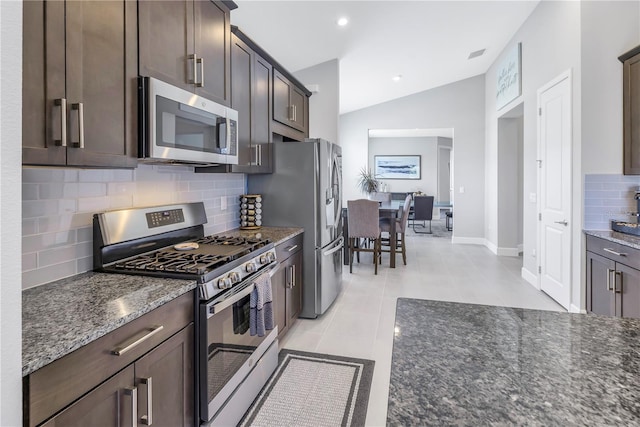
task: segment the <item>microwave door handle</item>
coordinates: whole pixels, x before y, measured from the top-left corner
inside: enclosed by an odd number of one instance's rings
[[[229,148],[231,145],[231,121],[229,117],[225,117],[225,125],[226,123],[225,130],[225,148]]]
[[[226,118],[218,118],[216,125],[216,133],[217,147],[222,150],[224,150],[228,147],[227,142],[228,127],[227,129],[228,119]]]

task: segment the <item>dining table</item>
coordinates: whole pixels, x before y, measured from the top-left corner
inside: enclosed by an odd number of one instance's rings
[[[380,202],[379,211],[379,218],[391,218],[390,225],[389,241],[390,243],[390,268],[396,268],[396,250],[397,244],[396,227],[396,223],[393,219],[402,217],[402,215],[404,200],[392,200],[388,202]],[[343,236],[345,241],[348,241],[348,210],[346,207],[342,209],[343,225]],[[345,248],[343,259],[344,265],[349,265],[349,250]]]

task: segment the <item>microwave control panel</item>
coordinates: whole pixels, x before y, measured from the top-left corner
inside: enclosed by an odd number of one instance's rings
[[[152,212],[146,214],[147,222],[149,228],[153,228],[185,222],[184,215],[182,209],[175,209],[171,210],[167,210]]]

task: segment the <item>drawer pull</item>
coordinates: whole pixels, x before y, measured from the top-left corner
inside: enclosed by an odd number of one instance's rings
[[[627,253],[623,253],[614,251],[613,249],[607,248],[603,248],[604,251],[612,254],[618,256],[626,257],[627,255]]]
[[[295,245],[288,247],[287,251],[290,252],[291,252],[298,248],[298,246],[296,243]]]
[[[112,350],[112,354],[119,356],[124,354],[159,332],[163,330],[164,327],[161,325],[154,327],[146,334],[130,343],[116,348]]]

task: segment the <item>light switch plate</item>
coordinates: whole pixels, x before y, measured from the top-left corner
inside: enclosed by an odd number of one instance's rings
[[[531,203],[536,203],[537,201],[537,194],[535,193],[530,193],[529,195],[529,199]]]
[[[227,208],[227,200],[225,196],[222,196],[221,199],[221,210],[226,210]]]
[[[465,192],[465,188],[464,186],[460,186],[459,189],[459,193],[461,193],[461,194]]]

